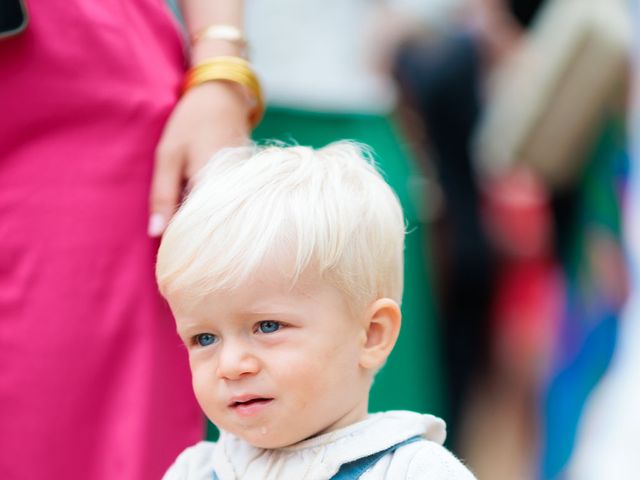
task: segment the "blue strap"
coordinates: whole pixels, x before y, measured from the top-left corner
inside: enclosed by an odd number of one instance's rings
[[[339,470],[330,480],[355,480],[359,479],[361,475],[386,455],[394,452],[402,446],[421,440],[421,436],[415,436],[398,443],[384,450],[342,465]],[[219,478],[215,471],[213,471],[212,480],[219,480]]]
[[[342,465],[339,470],[330,480],[357,480],[366,471],[372,467],[383,457],[394,452],[402,446],[421,440],[421,436],[415,436],[398,443],[384,450]]]

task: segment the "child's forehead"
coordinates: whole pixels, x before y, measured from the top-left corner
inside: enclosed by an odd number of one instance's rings
[[[278,256],[263,263],[242,279],[232,288],[220,294],[234,294],[240,292],[260,292],[265,291],[283,295],[302,296],[310,296],[330,284],[315,268],[308,267],[297,273],[294,261],[285,257]]]
[[[296,276],[286,273],[277,264],[260,269],[232,287],[217,290],[195,297],[186,292],[177,293],[170,301],[173,310],[188,316],[196,315],[200,312],[221,308],[235,312],[247,314],[272,311],[303,310],[306,305],[317,304],[321,305],[330,302],[335,306],[348,307],[346,296],[330,282],[314,271],[307,270]]]

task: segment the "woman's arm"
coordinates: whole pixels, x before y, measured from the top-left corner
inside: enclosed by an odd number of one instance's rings
[[[216,151],[225,147],[246,143],[250,132],[249,115],[253,104],[246,90],[241,85],[226,81],[209,81],[191,88],[181,97],[167,122],[157,148],[150,197],[150,216],[148,229],[150,236],[160,236],[178,206],[184,188],[197,172]],[[240,0],[182,0],[182,11],[190,38],[196,36],[206,28],[215,25],[231,26],[243,31],[244,2]],[[190,64],[195,65],[208,58],[223,56],[242,56],[244,48],[236,42],[203,36],[192,46]]]

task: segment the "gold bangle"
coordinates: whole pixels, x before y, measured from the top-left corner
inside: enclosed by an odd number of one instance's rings
[[[206,27],[192,36],[192,44],[195,44],[205,38],[230,42],[244,49],[247,45],[246,39],[240,29],[231,25],[213,25]]]
[[[252,126],[255,127],[261,119],[265,109],[261,86],[257,77],[251,68],[250,64],[244,58],[229,56],[221,56],[202,61],[187,72],[183,88],[183,93],[192,88],[205,82],[222,80],[229,81],[242,85],[248,90],[255,100],[255,104],[250,114],[249,119]]]

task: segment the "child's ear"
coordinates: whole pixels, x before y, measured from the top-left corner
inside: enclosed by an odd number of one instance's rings
[[[362,351],[360,361],[360,366],[366,369],[375,370],[379,369],[384,363],[392,350],[397,340],[399,334],[401,322],[401,312],[399,306],[394,300],[387,298],[383,298],[377,300],[370,305],[365,314],[366,338]]]

